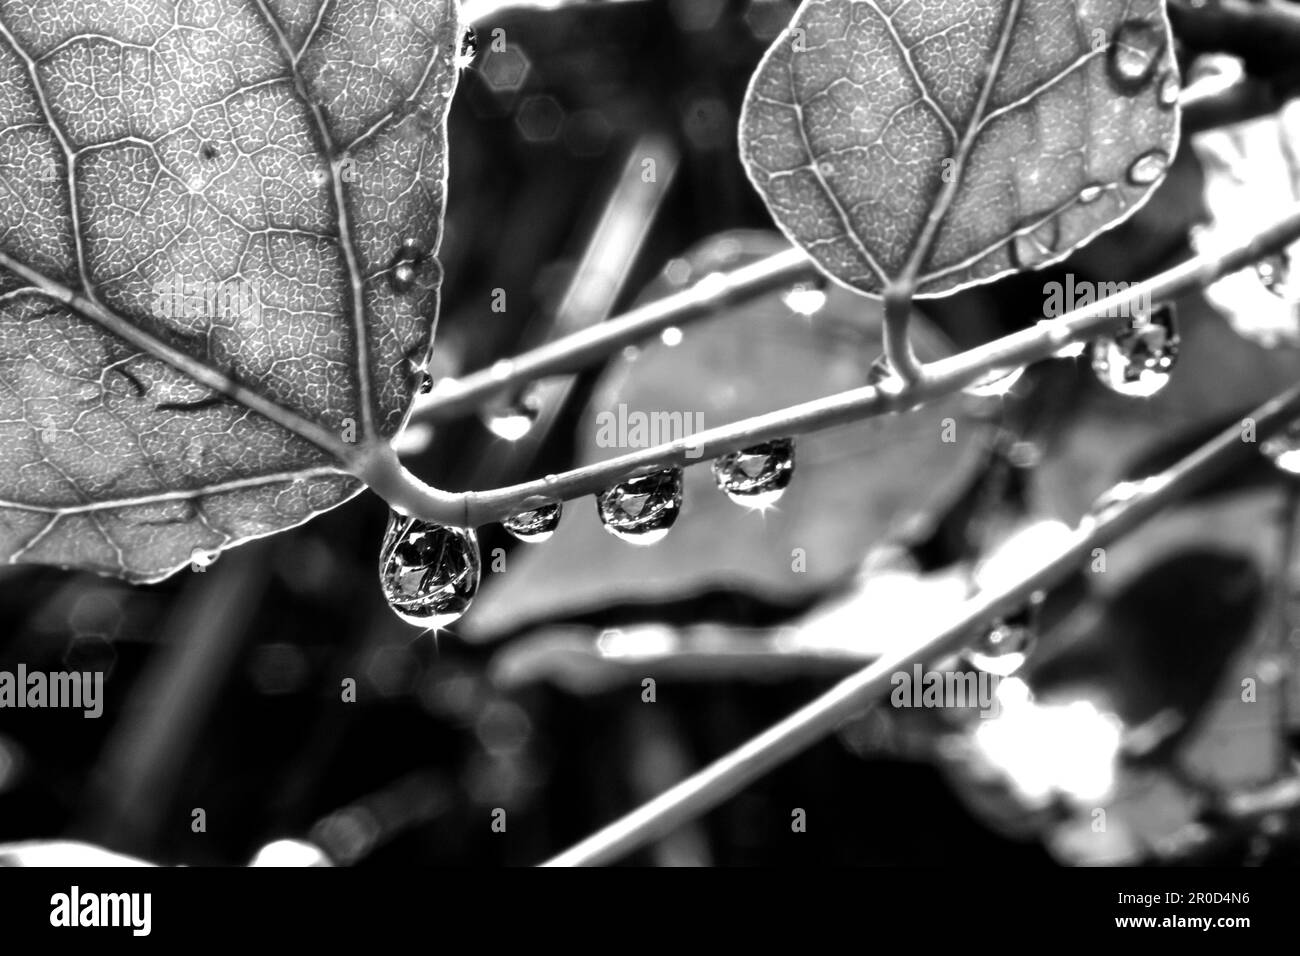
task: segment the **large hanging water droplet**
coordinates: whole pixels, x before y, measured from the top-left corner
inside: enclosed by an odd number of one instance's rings
[[[1169,159],[1168,154],[1159,149],[1153,149],[1143,154],[1133,161],[1128,170],[1127,177],[1132,184],[1142,186],[1153,184],[1164,174],[1168,167]]]
[[[1124,93],[1134,93],[1146,86],[1155,72],[1164,49],[1163,32],[1152,22],[1140,19],[1130,19],[1121,24],[1108,51],[1107,68],[1108,74],[1116,86]]]
[[[717,485],[733,502],[750,508],[764,509],[773,505],[783,495],[793,476],[794,466],[794,444],[792,439],[776,439],[718,457],[712,464],[713,477]]]
[[[516,538],[524,542],[539,543],[548,540],[558,527],[562,512],[562,503],[553,502],[513,515],[502,522],[503,527]]]
[[[680,468],[669,468],[629,479],[599,494],[596,500],[599,517],[606,530],[625,541],[640,545],[653,544],[663,539],[677,519],[682,501],[682,473]]]
[[[428,628],[446,627],[460,618],[469,607],[478,589],[481,571],[480,553],[474,530],[439,525],[394,513],[390,516],[379,558],[379,577],[384,595],[393,611],[405,621],[413,625]]]
[[[1272,461],[1277,468],[1291,475],[1300,476],[1300,419],[1297,419],[1281,432],[1261,444],[1261,452]]]
[[[1166,304],[1157,308],[1150,317],[1132,319],[1127,327],[1112,337],[1096,340],[1091,347],[1091,364],[1100,382],[1114,392],[1129,397],[1150,397],[1167,385],[1178,355],[1179,341],[1173,305]]]
[[[1039,614],[1044,597],[1041,592],[1036,592],[1024,609],[1013,615],[996,619],[976,644],[965,652],[964,658],[971,667],[1001,677],[1009,677],[1021,668],[1035,644],[1037,638]]]

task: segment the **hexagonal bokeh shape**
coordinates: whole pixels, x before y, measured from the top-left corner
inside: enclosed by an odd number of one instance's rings
[[[535,142],[551,141],[556,138],[560,131],[564,120],[564,110],[554,98],[548,95],[529,96],[520,106],[515,117],[516,125],[525,139]]]
[[[715,28],[727,4],[726,0],[669,0],[669,11],[681,30],[692,32],[705,31]]]
[[[774,39],[789,22],[797,8],[797,4],[781,0],[750,0],[745,12],[743,18],[752,35],[758,40],[767,41]]]
[[[484,80],[494,91],[506,93],[516,91],[522,87],[531,68],[531,62],[523,51],[517,45],[511,44],[500,50],[495,50],[490,47],[483,54],[480,72]]]

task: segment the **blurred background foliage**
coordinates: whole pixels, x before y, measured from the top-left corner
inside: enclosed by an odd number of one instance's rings
[[[0,669],[104,668],[108,700],[101,720],[55,711],[0,711],[0,841],[69,837],[162,863],[243,863],[276,838],[308,839],[342,864],[512,865],[536,863],[752,736],[867,660],[901,630],[960,601],[982,575],[1034,560],[1033,542],[1079,520],[1104,489],[1162,467],[1297,378],[1296,348],[1242,337],[1199,296],[1179,303],[1184,349],[1171,385],[1148,402],[1119,399],[1098,387],[1084,361],[1058,360],[1030,369],[1005,397],[957,396],[910,416],[893,416],[799,441],[795,483],[777,510],[759,517],[713,491],[706,464],[689,471],[682,522],[658,547],[634,550],[600,531],[590,502],[572,502],[553,542],[523,546],[495,528],[482,529],[485,587],[471,616],[436,638],[403,625],[382,602],[375,572],[385,507],[367,494],[306,526],[226,553],[212,565],[149,588],[35,567],[0,571]],[[1086,570],[1045,597],[1024,678],[1037,696],[997,719],[875,708],[701,820],[629,860],[665,864],[855,864],[1295,861],[1293,569],[1297,486],[1263,460],[1110,549],[1104,574]],[[450,203],[442,255],[446,278],[433,377],[466,371],[782,247],[736,156],[737,113],[750,72],[795,8],[788,0],[655,0],[498,14],[483,24],[452,113]],[[500,438],[507,407],[408,436],[411,469],[441,488],[491,487],[597,459],[592,415],[616,407],[703,413],[706,427],[865,382],[880,346],[875,304],[815,282],[752,300],[620,355],[605,368],[516,396],[537,420],[517,442]],[[1206,219],[1203,167],[1186,148],[1149,206],[1062,266],[922,304],[921,351],[946,355],[1040,318],[1045,281],[1140,279],[1188,254],[1188,230]],[[936,441],[943,417],[959,423],[955,446]],[[1258,680],[1257,701],[1241,701],[1242,678]],[[340,701],[343,679],[357,680],[357,703]],[[807,811],[807,833],[791,832],[792,809]],[[641,700],[645,676],[657,679],[655,704]],[[507,809],[507,833],[490,828],[496,807]],[[193,809],[206,810],[206,833],[191,830]],[[807,571],[792,570],[793,550],[805,551]]]

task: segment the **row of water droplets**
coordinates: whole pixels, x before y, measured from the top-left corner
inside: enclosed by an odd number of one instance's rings
[[[385,596],[397,614],[414,625],[435,628],[446,627],[465,613],[477,592],[481,571],[477,537],[472,530],[437,525],[393,513],[381,550],[380,575]],[[1178,355],[1179,337],[1174,307],[1166,304],[1131,319],[1117,332],[1085,345],[1069,346],[1059,354],[1074,355],[1089,350],[1091,367],[1102,384],[1119,395],[1144,398],[1157,394],[1169,381]],[[673,466],[630,478],[596,495],[597,514],[606,530],[623,540],[642,546],[662,541],[677,520],[683,497],[683,469]],[[772,440],[718,457],[711,466],[716,485],[734,502],[760,510],[773,506],[789,485],[794,471],[794,441],[788,438]],[[1028,614],[995,622],[967,658],[972,665],[1005,677],[1021,664],[1035,634]],[[560,501],[540,501],[503,521],[503,527],[521,541],[537,543],[551,538],[563,514]],[[1278,436],[1263,443],[1261,450],[1283,470],[1300,475],[1300,420]],[[524,398],[490,414],[486,421],[495,433],[516,439],[530,427],[536,411]],[[1006,396],[1025,369],[995,371],[967,388],[968,393],[984,396]],[[1286,258],[1273,257],[1258,266],[1262,281],[1271,289],[1287,281]],[[867,380],[876,384],[892,374],[883,357],[874,363]],[[808,292],[800,285],[791,296]]]
[[[439,525],[392,513],[380,552],[380,577],[385,596],[397,614],[413,625],[431,628],[446,627],[464,615],[477,592],[482,568],[475,531]],[[1089,348],[1092,369],[1104,387],[1127,397],[1151,397],[1167,384],[1178,356],[1179,338],[1173,306],[1165,303],[1148,314],[1139,314],[1117,333],[1094,341]],[[597,514],[606,530],[625,541],[646,546],[664,539],[678,518],[683,498],[683,469],[674,466],[630,478],[596,495]],[[761,510],[772,506],[788,488],[794,469],[794,441],[776,439],[718,457],[711,466],[716,484],[732,501]],[[1162,31],[1146,21],[1130,20],[1121,25],[1107,59],[1110,79],[1126,93],[1138,91],[1153,82],[1164,51]],[[1021,666],[1034,640],[1039,594],[1021,614],[997,619],[965,657],[969,665],[1005,677]],[[523,437],[537,418],[538,406],[526,389],[507,404],[484,411],[484,422],[494,434],[511,441]],[[539,543],[553,536],[562,515],[562,503],[542,501],[502,522],[506,530],[521,541]],[[1265,443],[1262,449],[1283,469],[1300,475],[1300,425],[1299,421],[1278,438]],[[1138,156],[1127,169],[1127,180],[1138,187],[1154,184],[1168,168],[1169,155],[1154,148]],[[1014,236],[1011,255],[1025,267],[1051,256],[1053,241],[1043,242],[1040,227]],[[996,370],[965,389],[979,396],[1006,396],[1025,369]],[[409,290],[423,250],[404,247],[394,264],[392,280],[396,292]],[[1266,287],[1279,293],[1288,281],[1289,266],[1284,257],[1272,257],[1256,267]],[[1159,106],[1170,110],[1178,101],[1180,86],[1176,73],[1168,71],[1155,82]],[[797,286],[785,299],[796,312],[810,315],[825,301],[825,296],[810,297],[805,286]],[[1081,188],[1076,202],[1091,205],[1110,188],[1094,182]],[[883,358],[874,365],[868,381],[880,382],[891,373]],[[1061,355],[1078,355],[1085,346],[1067,346]]]
[[[385,597],[397,615],[412,625],[435,629],[445,627],[459,619],[468,609],[477,592],[481,575],[481,558],[474,530],[441,525],[393,512],[390,516],[379,559],[381,586]],[[676,522],[683,500],[683,469],[676,466],[629,478],[596,495],[597,514],[605,529],[620,539],[637,545],[651,545],[663,539]],[[761,510],[773,506],[789,485],[794,469],[794,442],[790,439],[777,439],[721,456],[711,466],[718,489],[739,504]],[[558,527],[563,509],[560,501],[538,501],[535,506],[504,519],[502,526],[521,542],[540,543],[550,538]]]

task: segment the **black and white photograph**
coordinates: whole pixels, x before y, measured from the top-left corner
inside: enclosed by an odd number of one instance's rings
[[[379,886],[413,868],[495,871],[563,867],[862,870],[863,888],[911,870],[1009,872],[1033,890],[1092,871],[1090,898],[1051,904],[1114,937],[1161,927],[1228,937],[1265,925],[1259,879],[1300,863],[1300,2],[1265,0],[0,0],[0,859],[5,887],[42,887],[36,908],[0,903],[3,924],[158,939],[169,904],[131,887],[180,886],[218,870],[221,887]],[[255,868],[331,870],[259,882]]]

